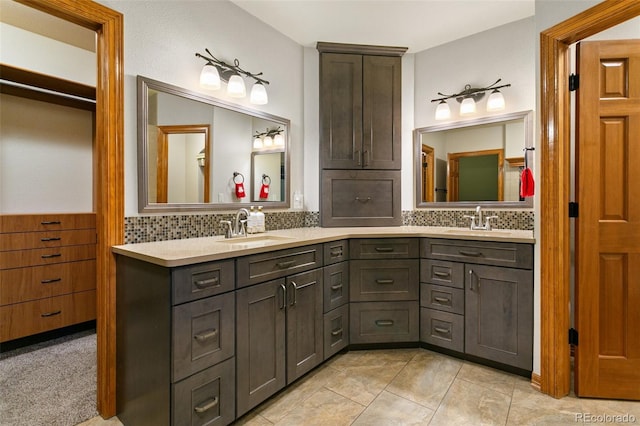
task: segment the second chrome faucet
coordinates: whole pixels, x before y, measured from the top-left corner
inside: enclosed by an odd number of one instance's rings
[[[481,206],[476,206],[476,215],[466,215],[463,217],[471,219],[470,224],[470,230],[485,230],[489,231],[492,230],[492,225],[491,220],[499,218],[496,216],[486,216],[483,221],[483,216]]]

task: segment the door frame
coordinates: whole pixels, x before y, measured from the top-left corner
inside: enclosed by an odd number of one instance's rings
[[[428,202],[433,202],[435,197],[434,178],[435,180],[434,171],[434,148],[425,144],[421,144],[421,171],[422,193],[422,200]]]
[[[447,153],[447,201],[459,201],[459,181],[460,167],[459,162],[461,158],[483,156],[496,155],[498,158],[497,185],[497,201],[503,201],[504,197],[504,149],[492,149],[488,150]]]
[[[116,413],[115,395],[116,361],[115,351],[116,335],[116,261],[110,247],[124,243],[124,191],[123,108],[124,103],[123,90],[124,69],[123,64],[124,53],[123,44],[123,14],[90,0],[16,0],[22,4],[95,31],[97,36],[96,116],[94,150],[94,210],[96,214],[97,248],[96,254],[97,322],[97,410],[105,418],[113,417]]]
[[[572,17],[540,33],[540,75],[541,161],[540,232],[540,278],[541,364],[539,382],[541,391],[558,399],[569,394],[570,388],[570,350],[567,337],[570,326],[570,313],[569,274],[571,266],[569,242],[569,230],[568,203],[570,199],[570,98],[568,86],[569,74],[569,49],[570,45],[640,15],[640,3],[636,0],[607,0]]]

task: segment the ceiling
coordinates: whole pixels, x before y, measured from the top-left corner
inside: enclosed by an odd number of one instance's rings
[[[235,4],[303,46],[312,47],[319,41],[408,47],[410,52],[417,52],[534,15],[535,0],[327,0],[230,0]]]

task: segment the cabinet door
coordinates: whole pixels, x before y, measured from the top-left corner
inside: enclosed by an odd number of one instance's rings
[[[241,416],[279,390],[285,386],[285,328],[286,310],[285,283],[284,278],[273,281],[241,289],[236,292],[237,319],[236,323],[237,341],[236,345],[237,357],[237,417]]]
[[[532,271],[479,265],[465,265],[465,353],[528,370],[532,370],[533,310],[533,292]]]
[[[353,169],[362,167],[362,55],[323,53],[320,56],[320,111],[321,169]]]
[[[401,57],[363,56],[363,101],[362,105],[363,113],[363,122],[362,167],[368,169],[401,170]]]
[[[322,362],[324,357],[323,348],[323,273],[321,268],[311,271],[295,275],[287,278],[287,297],[288,301],[287,314],[287,384],[292,382]]]

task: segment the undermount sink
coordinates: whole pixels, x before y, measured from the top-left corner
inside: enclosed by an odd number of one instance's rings
[[[474,236],[493,236],[500,235],[504,236],[507,235],[511,235],[510,231],[486,230],[480,230],[458,229],[451,229],[443,232],[449,234],[461,235]]]
[[[239,237],[215,241],[217,243],[226,245],[230,248],[235,249],[242,249],[262,247],[277,243],[289,241],[293,239],[289,237],[270,235],[261,235],[259,236]]]

